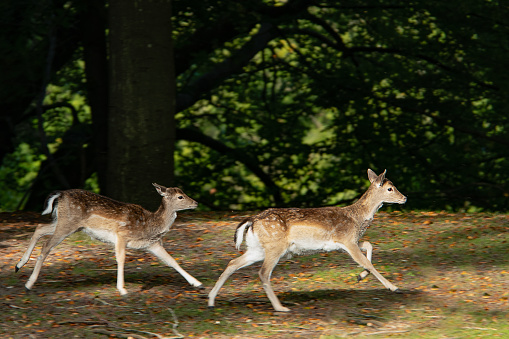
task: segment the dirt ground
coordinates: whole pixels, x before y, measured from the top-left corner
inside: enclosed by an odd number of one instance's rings
[[[205,285],[203,291],[192,287],[176,272],[145,252],[128,250],[126,262],[126,287],[130,293],[125,297],[119,296],[116,287],[116,264],[113,248],[79,233],[68,238],[50,254],[33,289],[27,293],[24,286],[32,270],[42,242],[36,247],[29,262],[16,274],[14,268],[25,250],[31,235],[38,224],[50,222],[48,218],[31,212],[0,213],[0,299],[2,303],[0,336],[7,338],[223,338],[331,338],[363,336],[413,338],[456,338],[509,337],[508,315],[509,301],[509,217],[501,214],[454,214],[429,212],[379,213],[364,237],[374,245],[373,263],[380,272],[404,292],[399,294],[388,291],[372,276],[358,284],[356,277],[362,270],[344,253],[325,253],[293,258],[280,263],[273,273],[272,284],[283,304],[292,309],[290,313],[274,312],[260,284],[257,264],[240,270],[228,281],[218,295],[214,311],[207,308],[207,294],[230,260],[240,255],[233,246],[233,233],[238,222],[251,213],[200,213],[191,211],[180,214],[164,242],[165,247],[183,268]]]

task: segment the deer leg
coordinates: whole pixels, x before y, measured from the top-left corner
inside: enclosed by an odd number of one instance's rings
[[[16,264],[15,269],[16,273],[20,269],[26,264],[29,259],[32,252],[40,238],[47,235],[54,233],[56,224],[52,223],[53,224],[47,224],[38,226],[35,231],[31,238],[30,242],[27,249],[18,263]]]
[[[262,249],[256,248],[250,248],[241,256],[230,261],[225,270],[221,275],[213,288],[209,293],[208,298],[208,306],[213,308],[214,306],[215,299],[219,291],[225,282],[233,273],[241,268],[246,267],[256,262],[260,261],[264,259],[264,254]]]
[[[126,243],[124,238],[117,234],[117,238],[115,244],[115,250],[117,265],[117,288],[120,294],[125,295],[129,292],[125,289],[124,274],[125,257],[126,247]]]
[[[361,250],[365,250],[366,252],[367,258],[371,263],[372,259],[372,254],[373,248],[371,244],[367,241],[363,241],[365,242],[359,242],[359,244],[358,245]],[[357,279],[358,282],[362,280],[367,277],[370,273],[369,270],[365,269],[364,270],[364,271],[360,273]]]
[[[164,248],[159,242],[158,242],[151,245],[147,250],[158,258],[167,265],[173,268],[185,278],[190,285],[197,287],[201,287],[202,283],[188,273],[183,269],[180,266],[175,260]]]
[[[359,247],[358,244],[350,244],[345,246],[348,252],[355,261],[360,265],[371,273],[388,289],[392,291],[396,291],[399,289],[387,280],[375,269],[370,261],[364,256]]]
[[[26,289],[30,290],[36,281],[42,267],[44,261],[54,247],[61,243],[65,238],[76,231],[77,227],[74,227],[70,229],[65,229],[62,224],[55,225],[55,230],[51,237],[49,238],[43,246],[40,254],[37,259],[34,269],[29,279],[25,285]],[[41,232],[45,230],[49,230],[44,228]],[[29,248],[32,245],[31,241]]]
[[[282,305],[272,289],[270,281],[271,275],[273,270],[277,264],[282,254],[283,253],[270,253],[265,259],[259,272],[260,278],[263,284],[263,287],[274,309],[279,312],[288,312],[291,310],[283,306]]]

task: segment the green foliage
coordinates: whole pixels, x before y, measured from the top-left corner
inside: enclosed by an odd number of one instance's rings
[[[66,68],[59,72],[54,84],[50,84],[47,88],[47,93],[43,104],[46,109],[43,114],[44,126],[44,131],[48,142],[47,146],[51,153],[56,152],[62,145],[65,139],[81,139],[80,135],[87,132],[82,130],[91,122],[91,113],[85,97],[80,91],[84,65],[80,60]],[[16,141],[17,147],[15,151],[5,157],[0,168],[0,198],[1,204],[0,211],[12,211],[23,207],[29,192],[40,171],[41,162],[47,159],[42,150],[37,118],[33,118],[18,127],[18,137]],[[85,188],[98,192],[97,180],[93,176],[87,180]],[[68,154],[67,159],[76,155]],[[82,147],[88,147],[85,143]],[[48,189],[47,194],[52,190]]]
[[[208,96],[177,116],[179,126],[197,128],[207,135],[256,159],[261,167],[276,183],[286,205],[313,206],[346,202],[362,193],[367,183],[365,172],[369,166],[379,172],[387,167],[389,176],[402,191],[409,195],[409,204],[415,208],[469,209],[473,207],[494,210],[505,209],[509,200],[509,188],[504,169],[509,166],[506,154],[508,118],[504,111],[507,104],[507,78],[495,74],[494,65],[507,65],[503,46],[509,43],[507,26],[503,26],[498,3],[462,2],[461,6],[438,3],[377,5],[367,2],[351,7],[325,3],[309,9],[310,15],[293,22],[278,24],[282,37],[273,40],[245,66],[243,72],[225,81]],[[260,190],[260,182],[248,176],[242,164],[226,160],[223,155],[194,144],[181,144],[178,150],[178,183],[196,183],[192,190],[201,190],[196,199],[212,199],[207,194],[213,186],[217,199],[212,204],[217,208],[258,208],[275,204],[274,198]],[[196,58],[203,69],[220,61],[215,56]],[[231,49],[231,43],[225,43],[217,51]],[[258,198],[247,203],[244,195]],[[180,81],[191,81],[187,73]],[[239,37],[233,45],[243,41]]]
[[[41,161],[45,158],[32,149],[28,143],[21,143],[16,150],[16,151],[6,156],[0,169],[0,212],[18,210],[26,191],[37,175]]]
[[[176,115],[177,128],[202,134],[202,138],[186,138],[185,131],[177,143],[175,158],[176,184],[210,209],[256,209],[276,205],[311,206],[349,203],[367,188],[366,169],[388,170],[388,176],[408,198],[410,208],[461,210],[506,210],[509,203],[509,180],[506,174],[509,163],[507,155],[509,118],[505,111],[509,104],[509,79],[504,71],[508,65],[509,27],[505,24],[509,8],[499,1],[403,2],[358,1],[353,4],[325,1],[318,4],[301,0],[232,3],[218,0],[196,1],[173,1],[173,28],[178,108],[181,96],[195,96]],[[40,85],[38,76],[44,67],[51,27],[61,27],[60,33],[80,29],[72,21],[87,7],[85,3],[64,5],[18,8],[24,28],[0,44],[6,52],[8,76],[0,91],[5,102],[27,96],[26,119],[17,123],[16,151],[5,157],[0,170],[0,198],[3,210],[15,208],[30,185],[43,159],[32,110],[33,100],[26,92]],[[81,41],[58,39],[59,43],[69,43],[69,58],[56,64],[45,105],[70,104],[76,110],[77,120],[67,106],[55,107],[45,112],[45,128],[51,152],[72,145],[62,161],[77,162],[79,151],[87,150],[93,137],[89,94],[84,90],[85,78]],[[87,188],[100,191],[94,175],[84,184]],[[30,86],[21,86],[17,77],[26,73],[31,80]],[[14,9],[5,9],[6,18],[13,17]],[[54,25],[43,19],[53,13]],[[258,39],[263,32],[271,37],[266,41]],[[24,60],[23,66],[15,67],[14,60]],[[27,62],[35,54],[33,65]]]

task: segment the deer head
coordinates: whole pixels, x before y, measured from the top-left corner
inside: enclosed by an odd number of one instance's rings
[[[177,188],[169,188],[153,183],[153,185],[162,197],[164,202],[171,205],[175,211],[189,209],[193,209],[197,207],[198,203],[192,199],[187,196],[181,189]]]
[[[376,173],[370,169],[367,170],[368,178],[371,183],[369,190],[371,194],[375,195],[381,203],[393,203],[404,204],[407,199],[403,194],[401,194],[391,181],[385,178],[386,170],[382,173],[380,175],[376,175]]]

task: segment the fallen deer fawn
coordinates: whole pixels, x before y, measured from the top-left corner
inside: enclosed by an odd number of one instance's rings
[[[37,227],[23,256],[15,268],[16,272],[26,264],[37,242],[42,236],[52,235],[43,246],[33,271],[25,287],[29,291],[36,281],[44,261],[52,249],[60,243],[68,236],[78,231],[84,231],[92,237],[105,242],[114,244],[117,263],[117,288],[122,296],[128,293],[124,286],[124,267],[126,247],[134,249],[143,249],[153,254],[163,262],[177,271],[193,286],[200,287],[202,284],[183,269],[179,265],[163,247],[161,239],[169,230],[177,216],[176,211],[196,208],[198,203],[186,195],[178,188],[168,188],[154,183],[155,188],[163,198],[160,206],[156,212],[150,212],[138,205],[120,202],[106,197],[83,190],[74,189],[54,192],[46,199],[46,207],[42,214],[48,214],[53,212],[53,223],[42,225]]]
[[[237,270],[263,260],[259,275],[266,293],[273,307],[277,311],[286,312],[290,310],[282,305],[271,287],[270,278],[273,270],[281,258],[286,255],[309,253],[322,251],[345,250],[359,264],[365,269],[359,277],[359,281],[372,273],[384,286],[394,292],[399,289],[384,278],[373,266],[371,262],[372,254],[372,245],[367,241],[357,243],[372,221],[375,213],[385,203],[397,203],[402,204],[406,202],[406,197],[398,191],[391,181],[385,179],[386,170],[378,176],[368,168],[368,175],[371,185],[358,201],[348,207],[327,207],[302,209],[296,208],[274,208],[266,210],[241,222],[237,227],[235,235],[236,248],[240,249],[245,234],[247,249],[243,255],[230,261],[228,265],[209,294],[208,299],[208,307],[214,307],[215,299],[220,289],[228,278]],[[366,250],[367,258],[362,254],[361,249]]]

